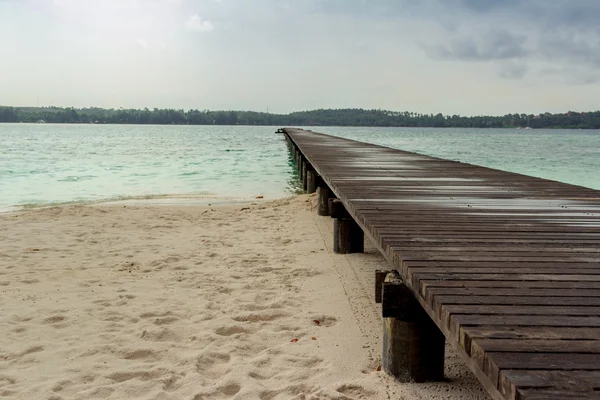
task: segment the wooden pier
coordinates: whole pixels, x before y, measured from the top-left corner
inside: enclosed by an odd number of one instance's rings
[[[444,340],[451,341],[493,399],[600,399],[600,191],[412,153],[298,129],[284,128],[284,132],[307,192],[319,191],[319,214],[335,217],[336,252],[362,252],[363,233],[375,244],[389,263],[389,271],[377,271],[375,293],[382,306],[384,321],[383,368],[398,379],[419,381],[438,380],[443,377]]]

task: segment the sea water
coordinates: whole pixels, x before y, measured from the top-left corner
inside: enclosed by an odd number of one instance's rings
[[[130,199],[199,204],[221,201],[245,201],[261,196],[266,199],[288,196],[299,191],[298,178],[281,134],[275,134],[275,127],[219,126],[78,125],[21,124],[0,124],[0,210],[58,204],[84,203]],[[426,128],[382,128],[310,127],[315,131],[425,154],[600,189],[600,132],[579,130],[446,129]]]

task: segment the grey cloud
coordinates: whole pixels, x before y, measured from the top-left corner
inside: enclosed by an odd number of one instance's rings
[[[507,62],[500,63],[499,68],[499,76],[506,79],[520,79],[524,78],[527,74],[528,68],[526,64],[520,61],[513,61]]]
[[[497,64],[500,76],[506,78],[522,78],[528,70],[523,66],[530,62],[539,62],[556,66],[568,81],[589,81],[600,72],[600,25],[597,21],[600,14],[600,1],[596,0],[443,0],[436,0],[443,11],[429,18],[443,27],[450,18],[459,21],[461,29],[457,32],[447,29],[447,37],[439,43],[422,47],[431,58],[441,58],[468,62],[481,61],[491,61]],[[490,34],[479,36],[476,31],[485,26],[502,26],[503,28]],[[506,63],[511,60],[520,62]]]
[[[503,30],[492,30],[476,39],[472,37],[452,40],[450,44],[446,45],[439,45],[425,48],[430,56],[448,59],[471,61],[484,61],[512,59],[522,57],[527,54],[525,47],[526,38],[521,35],[515,35]]]
[[[487,12],[495,10],[499,8],[512,7],[516,5],[522,4],[528,2],[525,0],[475,0],[455,0],[450,3],[458,3],[458,4],[478,12]]]
[[[600,38],[586,37],[580,37],[571,35],[555,34],[542,37],[539,43],[539,51],[542,56],[548,59],[564,59],[569,61],[569,63],[582,63],[594,66],[600,68]]]

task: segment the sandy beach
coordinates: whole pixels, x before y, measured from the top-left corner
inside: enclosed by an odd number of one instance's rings
[[[373,303],[373,270],[386,264],[374,247],[367,245],[365,254],[333,255],[331,248],[331,219],[315,216],[315,196],[303,196],[245,206],[198,207],[119,204],[44,208],[0,215],[0,397],[10,399],[228,399],[485,399],[489,398],[456,353],[448,346],[446,365],[447,382],[431,384],[398,384],[379,370],[381,346],[381,321],[379,307]]]

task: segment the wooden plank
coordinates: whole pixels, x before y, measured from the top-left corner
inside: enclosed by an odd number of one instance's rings
[[[483,326],[461,327],[461,337],[466,337],[471,340],[484,339],[532,339],[539,340],[543,339],[568,340],[600,340],[600,328],[596,327],[588,327],[583,329],[572,327],[536,327],[528,326],[524,327],[520,326],[501,326],[496,325],[492,326]]]
[[[489,296],[467,295],[436,295],[435,299],[443,304],[477,304],[481,305],[485,304],[494,305],[567,305],[590,306],[598,306],[600,299],[596,297],[563,297],[541,296]],[[429,295],[426,297],[427,303],[432,304]]]
[[[591,354],[600,354],[600,340],[573,340],[539,339],[535,340],[529,339],[524,340],[504,339],[478,339],[471,342],[472,349],[475,347],[480,348],[482,353],[487,352],[514,352],[537,353],[563,353],[572,354],[576,353]]]
[[[405,267],[409,273],[424,274],[430,273],[437,274],[468,274],[470,278],[464,280],[485,280],[478,275],[480,274],[490,274],[506,276],[507,275],[544,275],[549,274],[561,276],[573,276],[577,275],[596,276],[600,275],[600,268],[574,268],[568,269],[559,267],[555,267],[551,264],[546,263],[544,266],[535,268],[523,266],[521,267],[509,267],[498,265],[494,268],[466,267],[447,267],[443,266],[427,267]],[[509,276],[505,278],[511,279]],[[567,280],[574,280],[572,279],[564,279]],[[587,278],[582,280],[588,280]]]
[[[502,305],[460,305],[444,304],[442,307],[445,313],[449,315],[454,314],[470,314],[493,315],[544,315],[567,316],[600,316],[600,301],[598,306],[560,306],[548,305],[544,306]]]
[[[564,400],[598,400],[600,396],[597,391],[584,392],[571,389],[560,390],[546,389],[539,390],[535,389],[529,390],[519,390],[516,399],[519,400],[547,400],[551,399]]]
[[[509,273],[485,274],[451,273],[453,272],[443,273],[444,269],[439,273],[421,273],[420,271],[414,272],[410,269],[407,274],[404,270],[402,271],[406,276],[408,281],[412,282],[414,287],[418,289],[421,280],[434,281],[460,281],[462,282],[471,280],[478,281],[501,281],[505,282],[510,281],[531,282],[547,282],[549,287],[556,288],[561,288],[560,282],[600,282],[600,275],[568,275],[545,273],[547,274],[521,274]],[[551,286],[550,283],[558,283],[558,285]]]
[[[414,253],[404,252],[392,247],[387,247],[387,251],[394,254],[394,261],[400,263],[410,261],[426,261],[430,260],[443,261],[458,261],[477,262],[481,261],[512,262],[545,262],[562,263],[575,262],[600,263],[600,256],[594,255],[589,257],[579,256],[556,256],[555,254],[533,253],[525,255],[516,255],[512,252],[497,252],[492,254],[484,252],[432,252]]]
[[[496,315],[474,314],[466,315],[459,314],[450,316],[451,325],[459,325],[464,327],[484,325],[488,326],[492,325],[517,326],[542,326],[565,327],[600,327],[600,317],[596,316],[566,316],[532,315],[525,316],[523,315]]]
[[[446,324],[446,328],[452,333],[467,353],[470,353],[472,337],[468,333],[473,326],[500,327],[504,326],[509,327],[514,330],[519,331],[525,328],[540,327],[540,332],[549,327],[554,328],[581,328],[581,332],[591,329],[588,335],[594,335],[598,334],[597,328],[600,328],[600,317],[596,316],[587,317],[583,316],[574,316],[520,315],[490,315],[474,314],[466,315],[458,314],[456,315],[451,315]],[[588,339],[595,339],[594,336]]]
[[[551,353],[491,352],[485,354],[485,363],[484,370],[493,382],[500,383],[500,379],[499,375],[501,370],[521,369],[522,370],[550,370],[573,371],[581,370],[590,371],[599,371],[600,367],[597,354],[575,354],[568,357],[564,354]]]
[[[571,289],[600,289],[600,282],[584,282],[562,281],[530,281],[508,280],[424,280],[420,280],[419,292],[423,295],[427,289],[432,287],[461,288],[479,287],[482,288],[539,288],[554,289],[558,288]]]
[[[506,368],[496,362],[496,353],[502,354],[505,353],[513,355],[515,357],[520,354],[528,354],[521,359],[530,360],[529,354],[537,354],[545,356],[552,355],[555,360],[560,358],[579,359],[580,355],[586,357],[591,356],[600,357],[600,341],[590,340],[525,340],[503,339],[478,339],[471,342],[470,356],[476,361],[478,366],[490,375],[491,379],[498,382],[498,387],[502,393],[511,393],[514,398],[517,386],[508,382],[503,382],[501,371]],[[523,361],[522,366],[508,368],[524,370],[532,369]],[[552,370],[552,365],[549,365],[543,368],[537,368],[533,367],[533,369]]]
[[[583,269],[590,269],[597,270],[600,268],[598,264],[588,263],[554,263],[550,265],[546,262],[530,262],[502,263],[500,264],[496,261],[465,262],[461,261],[447,261],[426,260],[422,261],[407,261],[402,264],[408,267],[466,267],[489,268],[497,268],[500,266],[514,268],[522,267],[539,269],[546,267],[566,269],[574,268]]]
[[[500,371],[511,369],[534,370],[558,370],[567,371],[582,370],[595,371],[600,370],[597,354],[575,354],[567,356],[564,354],[551,353],[491,352],[485,354],[484,371],[497,386],[500,387]]]
[[[383,239],[381,245],[393,248],[397,251],[401,251],[412,252],[416,251],[434,253],[450,252],[483,253],[502,253],[506,252],[517,253],[534,253],[538,256],[546,254],[558,255],[562,257],[569,256],[569,253],[574,253],[588,257],[597,257],[600,252],[600,249],[593,246],[587,247],[580,247],[582,246],[572,247],[551,245],[545,246],[538,246],[528,245],[530,246],[503,244],[499,244],[495,246],[485,245],[478,245],[470,243],[462,244],[457,244],[454,246],[448,246],[443,244],[437,245],[434,243],[420,244],[416,245],[412,243],[400,242],[394,242]],[[600,257],[598,260],[600,264]]]
[[[600,371],[553,371],[541,370],[537,371],[519,370],[504,370],[500,372],[499,383],[501,393],[509,400],[513,400],[521,399],[529,393],[536,393],[537,396],[546,395],[553,393],[561,393],[568,398],[572,395],[582,394],[586,396],[600,389]],[[515,389],[519,387],[520,395]]]
[[[563,297],[600,297],[600,290],[596,289],[566,289],[559,287],[555,289],[521,288],[497,288],[499,287],[487,288],[471,287],[465,288],[443,287],[432,287],[428,289],[427,294],[438,295],[454,295],[497,296],[521,296],[525,297],[534,296]]]

